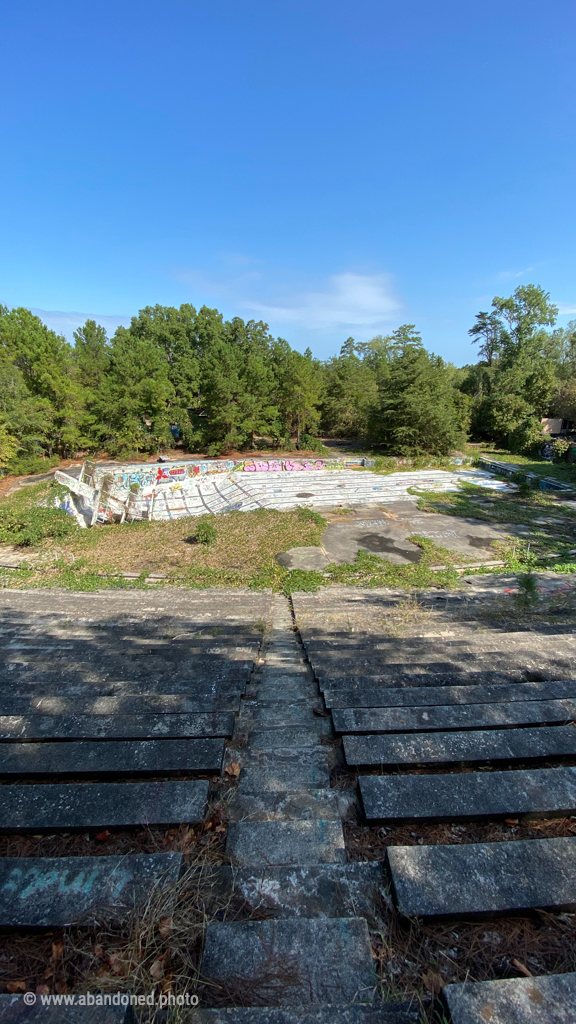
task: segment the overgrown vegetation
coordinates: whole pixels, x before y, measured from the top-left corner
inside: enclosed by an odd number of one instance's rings
[[[78,528],[76,521],[65,510],[54,506],[54,500],[67,493],[64,487],[47,487],[41,484],[20,490],[8,499],[0,503],[0,543],[7,543],[25,547],[36,546],[48,539],[62,539],[69,538],[77,532]]]

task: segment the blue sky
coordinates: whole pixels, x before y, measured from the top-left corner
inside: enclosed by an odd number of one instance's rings
[[[362,341],[408,321],[416,323],[428,347],[461,365],[474,357],[467,333],[476,312],[522,283],[541,283],[561,307],[560,324],[576,316],[575,178],[576,10],[573,0],[214,0],[5,0],[0,3],[0,302],[42,310],[44,319],[67,331],[86,314],[108,317],[108,329],[147,304],[207,303],[230,315],[267,320],[273,332],[323,358],[337,351],[348,334]]]

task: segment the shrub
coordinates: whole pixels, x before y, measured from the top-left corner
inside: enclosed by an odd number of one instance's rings
[[[55,507],[52,502],[59,492],[56,488],[50,488],[47,496],[42,504],[38,504],[39,488],[25,488],[27,489],[0,504],[0,543],[8,543],[20,546],[33,546],[48,538],[59,539],[69,535],[78,529],[77,521],[63,509]]]
[[[564,438],[557,438],[552,444],[554,462],[557,462],[565,460],[567,454],[572,444]]]
[[[196,540],[197,542],[208,546],[216,542],[218,535],[217,529],[209,519],[201,519],[198,523],[196,529]]]
[[[25,476],[46,473],[60,462],[59,456],[54,456],[49,458],[36,455],[27,455],[13,460],[8,463],[6,468],[8,473],[17,476]]]

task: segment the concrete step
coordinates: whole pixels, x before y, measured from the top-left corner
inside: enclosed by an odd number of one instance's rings
[[[0,716],[0,740],[48,740],[174,738],[230,737],[233,733],[235,721],[233,713],[228,712],[217,714],[147,714],[136,716],[127,714],[109,715],[51,716],[47,715],[9,716]]]
[[[0,785],[0,830],[7,832],[20,831],[98,830],[106,828],[130,827],[152,825],[190,824],[201,819],[205,813],[209,783],[203,780],[136,783],[75,784],[13,785]]]
[[[477,844],[422,846],[394,846],[388,848],[388,858],[396,903],[400,912],[409,917],[468,915],[540,908],[573,909],[576,905],[576,838],[524,840]]]
[[[527,978],[517,978],[473,983],[471,982],[447,985],[442,990],[443,999],[449,1011],[452,1024],[477,1024],[481,1021],[492,1021],[497,1024],[572,1024],[575,1018],[574,1009],[576,1002],[576,972]]]
[[[367,923],[362,917],[345,918],[303,918],[238,922],[210,922],[207,928],[201,969],[202,975],[214,985],[221,999],[232,1005],[238,1005],[240,994],[254,1006],[270,1004],[280,1007],[301,1007],[318,1004],[372,1003],[376,994],[376,982]]]
[[[455,732],[394,734],[382,736],[346,735],[343,742],[346,760],[349,765],[386,765],[497,761],[508,761],[565,756],[576,756],[576,729],[572,726],[548,726]]]
[[[353,816],[356,805],[356,795],[354,789],[330,789],[312,788],[300,791],[279,791],[270,790],[257,793],[249,793],[240,788],[233,795],[228,806],[228,811],[231,821],[242,821],[248,819],[253,822],[260,821],[298,821],[316,818],[339,821]]]
[[[391,733],[413,731],[429,731],[495,728],[536,724],[568,722],[576,719],[576,700],[572,699],[547,701],[543,700],[495,704],[433,706],[429,707],[352,709],[334,709],[332,713],[334,728],[337,733]]]
[[[326,1005],[309,1009],[305,1008],[281,1009],[273,1007],[264,1007],[209,1009],[198,1008],[194,1012],[194,1024],[232,1024],[232,1020],[237,1024],[418,1024],[420,1017],[418,1012],[411,1003],[382,1003],[376,1002],[368,1007],[356,1004],[346,1006],[340,1005]],[[50,1019],[46,1024],[59,1024],[54,1020]],[[550,1024],[565,1024],[558,1019]],[[108,1024],[107,1018],[101,1024]],[[91,1021],[86,1024],[97,1024]]]
[[[0,1023],[5,1024],[132,1024],[134,1018],[130,1007],[116,1006],[85,1006],[43,1005],[40,1000],[33,1006],[29,1006],[24,1003],[22,995],[14,995],[0,994]],[[96,1003],[96,995],[92,996]]]
[[[273,865],[309,865],[345,863],[346,857],[342,824],[333,818],[328,820],[315,818],[301,821],[243,821],[229,825],[226,851],[234,864],[253,867]]]
[[[182,860],[181,853],[162,854],[130,854],[122,856],[42,858],[0,858],[0,928],[42,928],[63,927],[75,924],[81,917],[87,924],[91,914],[99,912],[105,907],[109,913],[124,914],[136,903],[144,902],[153,888],[161,882],[168,886],[176,882],[179,876]]]
[[[498,683],[486,685],[443,685],[417,686],[405,688],[359,684],[354,687],[328,687],[323,694],[327,706],[334,708],[357,707],[371,707],[375,708],[396,707],[404,708],[437,705],[465,705],[494,704],[516,701],[548,700],[569,698],[576,699],[576,679],[535,682]],[[374,703],[369,705],[366,701],[374,699]]]
[[[67,775],[96,777],[109,774],[172,774],[220,771],[224,752],[224,739],[167,739],[142,741],[93,741],[0,743],[0,777]]]
[[[330,917],[335,918],[364,917],[372,928],[381,925],[376,908],[381,903],[386,890],[386,884],[382,864],[376,863],[358,862],[354,863],[224,868],[219,870],[220,883],[224,891],[234,889],[235,897],[243,901],[242,913],[252,916],[289,918],[294,917]]]
[[[537,817],[569,816],[576,813],[576,767],[559,767],[546,769],[498,771],[441,775],[363,776],[359,781],[361,798],[367,821],[450,821],[522,816]]]

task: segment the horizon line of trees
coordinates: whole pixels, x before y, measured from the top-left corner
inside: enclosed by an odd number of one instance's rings
[[[172,428],[176,423],[183,447],[213,455],[257,446],[262,437],[278,445],[302,440],[309,446],[316,435],[357,438],[389,455],[445,455],[463,445],[468,437],[493,441],[514,451],[529,451],[542,440],[541,416],[556,415],[576,421],[576,320],[563,329],[555,327],[558,310],[540,285],[518,287],[509,299],[494,297],[491,310],[480,312],[468,334],[479,344],[478,363],[458,368],[426,350],[414,325],[407,324],[362,344],[349,337],[338,355],[322,361],[293,349],[285,339],[272,337],[266,323],[224,318],[217,310],[185,304],[178,307],[149,306],[139,312],[128,328],[119,327],[112,338],[92,319],[75,332],[73,346],[26,309],[0,306],[0,467],[7,468],[42,455],[69,457],[78,451],[126,456],[174,447]]]

